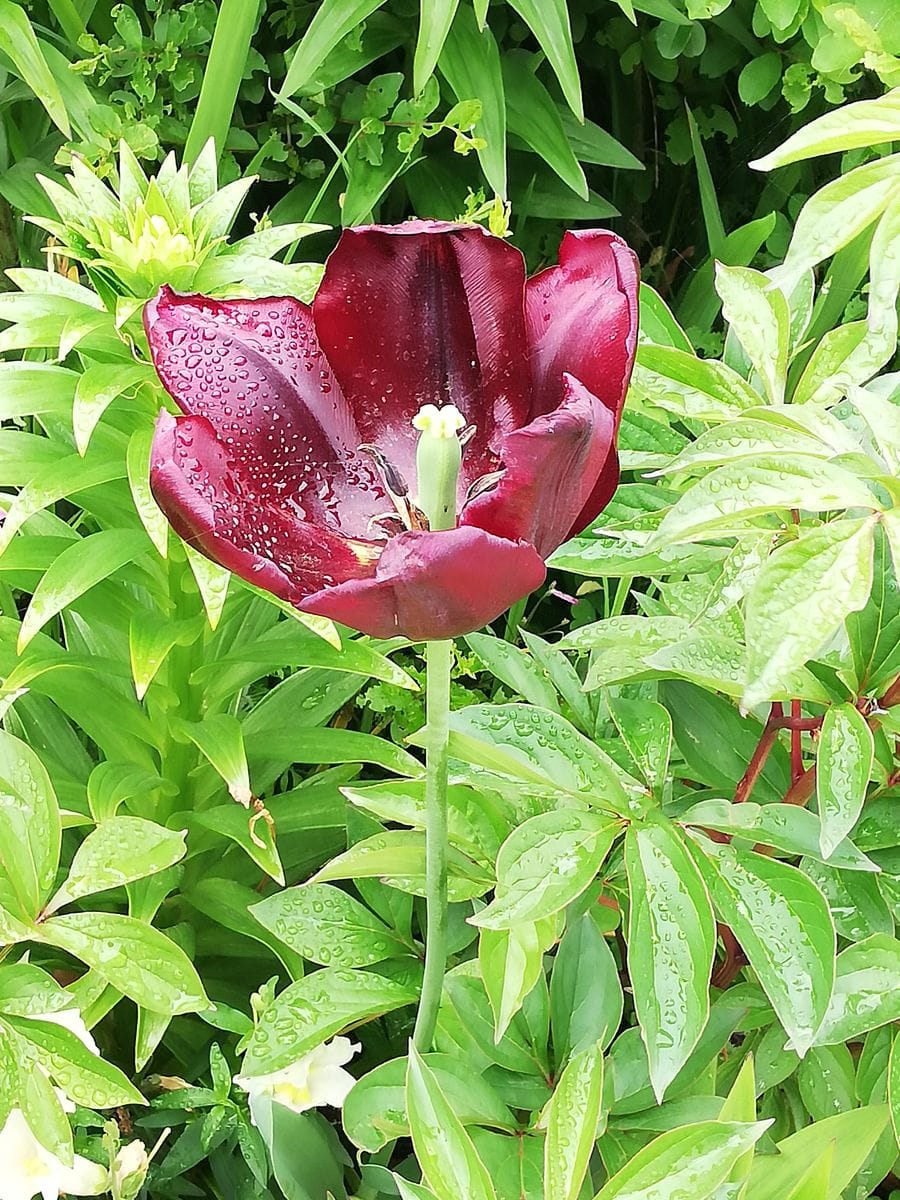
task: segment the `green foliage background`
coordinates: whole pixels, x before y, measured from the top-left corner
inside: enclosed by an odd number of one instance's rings
[[[900,724],[900,390],[896,368],[900,230],[900,25],[896,0],[421,0],[195,0],[119,5],[81,0],[0,1],[0,355],[0,1128],[16,1107],[48,1151],[112,1163],[121,1143],[166,1134],[147,1175],[109,1179],[112,1196],[394,1200],[858,1200],[897,1196],[900,1117],[898,767]],[[456,647],[451,744],[452,955],[433,1053],[407,1055],[422,958],[422,661],[417,646],[359,638],[293,614],[200,557],[171,533],[148,488],[149,438],[164,395],[149,360],[140,309],[162,283],[214,295],[313,294],[339,225],[411,215],[481,220],[522,248],[533,270],[553,260],[564,228],[609,223],[642,257],[641,343],[620,437],[623,483],[599,522],[554,554],[547,587]],[[232,1075],[264,1076],[348,1030],[364,1044],[344,1114],[248,1105]],[[76,1009],[95,1034],[99,1056],[45,1016]],[[51,1082],[79,1104],[69,1118]]]

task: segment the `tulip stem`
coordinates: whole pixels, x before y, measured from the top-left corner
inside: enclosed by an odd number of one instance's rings
[[[448,845],[447,806],[450,687],[452,656],[452,640],[440,640],[426,643],[426,714],[427,726],[425,804],[426,834],[426,939],[423,983],[413,1040],[417,1051],[426,1052],[431,1049],[441,997],[447,956],[448,928]]]

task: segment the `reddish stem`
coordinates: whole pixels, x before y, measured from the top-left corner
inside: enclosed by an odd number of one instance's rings
[[[730,926],[718,923],[717,928],[726,954],[723,960],[713,974],[711,981],[712,985],[723,990],[731,984],[743,965],[748,962]]]
[[[763,770],[769,754],[777,736],[780,721],[784,719],[781,702],[773,702],[767,721],[744,775],[735,789],[734,803],[743,803],[747,800],[759,776]]]
[[[791,716],[792,720],[791,731],[791,778],[793,785],[803,772],[802,735],[801,729],[797,723],[802,720],[801,711],[801,705],[799,700],[791,700]]]

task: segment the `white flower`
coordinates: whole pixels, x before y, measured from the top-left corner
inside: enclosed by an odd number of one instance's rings
[[[100,1056],[100,1050],[84,1022],[79,1009],[72,1008],[60,1011],[37,1014],[32,1015],[34,1019],[59,1025],[72,1033],[95,1055]]]
[[[108,1189],[108,1170],[79,1155],[75,1156],[73,1165],[69,1167],[39,1143],[27,1123],[20,1109],[16,1108],[11,1111],[0,1133],[0,1200],[31,1200],[38,1195],[44,1200],[57,1200],[61,1192],[78,1196],[92,1196],[101,1194]]]
[[[143,1185],[149,1168],[150,1159],[144,1144],[141,1140],[133,1140],[119,1149],[112,1166],[110,1185],[113,1195],[124,1200],[133,1200]]]
[[[355,1082],[354,1076],[342,1069],[362,1047],[345,1037],[336,1037],[329,1042],[321,1044],[289,1066],[273,1073],[252,1077],[237,1075],[234,1082],[249,1094],[252,1112],[254,1097],[266,1096],[300,1114],[311,1108],[326,1105],[340,1108]]]

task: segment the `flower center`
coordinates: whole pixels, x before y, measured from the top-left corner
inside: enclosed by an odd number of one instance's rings
[[[418,494],[416,503],[411,499],[409,485],[403,475],[376,444],[362,444],[357,449],[372,457],[381,478],[382,484],[394,507],[394,511],[372,518],[370,524],[378,527],[388,536],[406,530],[422,530],[441,531],[455,528],[457,523],[457,487],[463,449],[475,431],[475,426],[466,427],[465,420],[457,408],[451,404],[439,408],[432,404],[425,404],[413,419],[412,424],[419,432],[416,461]]]

